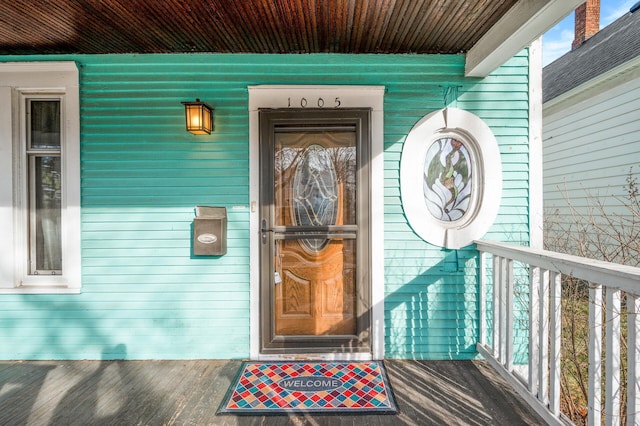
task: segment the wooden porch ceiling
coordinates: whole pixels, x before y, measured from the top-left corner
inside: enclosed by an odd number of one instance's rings
[[[34,54],[75,53],[92,54],[115,53],[166,53],[189,52],[246,53],[456,53],[467,52],[518,0],[188,0],[50,0],[45,2],[29,0],[0,0],[0,54]]]
[[[50,0],[44,1],[22,0],[0,0],[0,55],[142,53],[253,53],[436,54],[466,54],[465,75],[480,77],[485,76],[510,58],[573,10],[582,0],[161,0]]]

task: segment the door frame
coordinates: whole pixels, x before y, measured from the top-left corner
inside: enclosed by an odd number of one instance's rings
[[[294,358],[360,360],[384,358],[384,239],[383,216],[384,207],[383,154],[383,120],[384,86],[306,86],[263,85],[248,87],[249,101],[250,233],[250,357],[255,360],[268,359],[287,359]],[[260,166],[259,162],[260,146],[259,110],[264,108],[275,109],[296,109],[307,108],[346,109],[371,108],[370,125],[371,132],[370,147],[370,235],[371,317],[370,334],[371,352],[299,354],[264,354],[260,352],[260,223],[260,187]]]

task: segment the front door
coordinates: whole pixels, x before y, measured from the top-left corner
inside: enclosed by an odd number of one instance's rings
[[[260,110],[260,148],[261,302],[261,353],[273,354],[370,352],[370,331],[369,227],[368,223],[369,207],[369,110],[288,110]]]

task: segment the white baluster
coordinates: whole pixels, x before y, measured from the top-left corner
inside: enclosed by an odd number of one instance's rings
[[[620,306],[620,291],[612,288],[606,288],[606,355],[605,378],[605,411],[606,425],[612,426],[620,423],[620,348],[620,315],[621,311]]]
[[[550,277],[551,295],[551,314],[550,318],[551,322],[550,327],[551,331],[550,348],[550,409],[553,414],[559,416],[560,412],[560,390],[561,386],[560,382],[561,374],[561,340],[562,336],[561,299],[562,292],[561,285],[561,274],[556,272],[552,272]]]
[[[548,378],[549,360],[549,270],[543,270],[542,275],[542,279],[540,287],[539,306],[539,358],[540,362],[539,369],[539,381],[538,398],[544,405],[548,405],[549,399],[549,392],[548,388],[549,382]]]
[[[588,424],[592,426],[598,426],[601,424],[602,402],[601,393],[602,371],[602,362],[601,358],[602,350],[602,307],[603,303],[602,286],[598,284],[594,284],[590,286],[589,295],[589,352],[588,397],[589,402],[588,413]]]
[[[532,395],[537,395],[539,386],[539,362],[540,358],[539,349],[539,342],[540,328],[539,316],[540,280],[541,276],[539,267],[532,267],[530,271],[529,306],[529,320],[530,324],[529,339],[529,366],[528,389]]]
[[[627,294],[628,330],[627,365],[628,370],[627,381],[627,425],[640,426],[640,334],[640,297]]]

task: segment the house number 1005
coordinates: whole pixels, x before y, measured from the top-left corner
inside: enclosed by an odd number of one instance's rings
[[[300,98],[299,105],[296,104],[295,99],[292,105],[292,99],[288,97],[288,108],[294,108],[298,107],[305,108],[309,107],[311,108],[315,107],[320,108],[328,107],[339,108],[341,105],[341,101],[339,97],[336,97],[333,102],[333,105],[331,105],[331,102],[327,103],[325,102],[324,98],[320,97],[316,100],[314,105],[314,100],[310,101],[303,97],[304,98]]]

